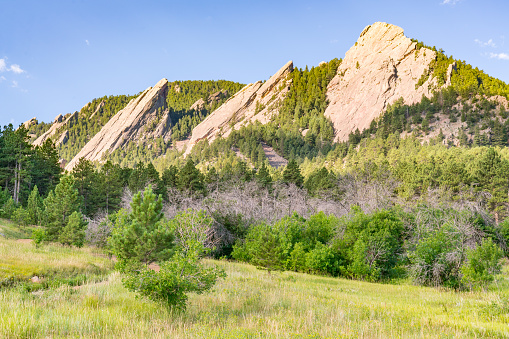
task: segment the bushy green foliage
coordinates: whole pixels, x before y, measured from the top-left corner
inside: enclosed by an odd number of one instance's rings
[[[2,217],[9,219],[11,218],[16,208],[14,201],[11,196],[10,196],[8,200],[6,201],[2,207],[1,211],[2,213]]]
[[[459,287],[460,278],[459,276],[461,264],[461,248],[456,248],[457,242],[451,229],[447,225],[435,231],[425,234],[424,238],[420,240],[415,249],[409,253],[409,257],[411,264],[412,274],[414,281],[420,284],[432,286],[439,286],[443,285],[455,288]]]
[[[335,239],[333,247],[340,255],[340,257],[345,259],[345,265],[342,273],[355,278],[377,281],[378,280],[390,278],[393,273],[393,269],[399,264],[400,257],[403,251],[404,229],[403,224],[395,210],[380,210],[370,214],[365,214],[358,208],[354,208],[350,216],[343,221],[343,234]]]
[[[162,263],[158,272],[146,267],[135,271],[130,271],[123,280],[124,286],[130,290],[137,292],[141,295],[149,299],[163,304],[170,309],[181,311],[185,310],[188,298],[187,294],[191,292],[201,294],[208,291],[216,284],[217,280],[226,276],[223,270],[217,267],[204,267],[200,262],[200,257],[204,250],[203,245],[198,242],[190,242],[186,252],[178,251],[168,260]]]
[[[204,178],[203,174],[196,168],[192,160],[190,158],[186,163],[184,167],[179,171],[178,175],[177,186],[182,190],[186,190],[192,193],[198,193],[203,192],[204,188],[204,183],[203,185]]]
[[[128,214],[125,210],[118,211],[110,243],[112,250],[119,260],[116,266],[124,275],[123,283],[126,288],[154,301],[162,303],[170,309],[185,310],[188,292],[203,293],[211,289],[218,279],[225,276],[224,271],[217,267],[204,267],[200,262],[200,258],[210,250],[204,247],[204,236],[212,221],[204,212],[189,211],[180,213],[174,218],[166,221],[162,214],[162,196],[157,199],[150,185],[144,192],[142,197],[140,192],[134,196],[131,204],[132,212]],[[159,270],[155,270],[148,265],[155,262],[160,265]]]
[[[42,200],[39,194],[39,191],[37,185],[35,185],[28,199],[27,206],[27,211],[29,215],[29,219],[31,224],[36,225],[40,225],[43,221],[43,207]]]
[[[21,226],[26,226],[30,224],[31,220],[29,212],[21,206],[18,206],[13,212],[11,216],[11,219]]]
[[[486,288],[488,283],[492,282],[494,278],[494,275],[500,273],[501,267],[500,260],[503,255],[503,251],[489,238],[483,240],[481,244],[474,249],[467,250],[467,259],[461,268],[462,277],[461,280],[462,284],[469,287],[470,289],[479,288]]]
[[[37,228],[32,231],[31,238],[33,241],[36,247],[40,247],[47,239],[47,234],[45,229],[43,228]]]
[[[274,270],[291,270],[324,274],[335,274],[339,273],[337,258],[328,245],[334,233],[338,220],[333,216],[326,216],[322,211],[306,220],[296,214],[285,217],[272,225],[263,223],[252,227],[248,230],[245,240],[239,240],[235,246],[232,255],[235,259],[248,262],[266,269],[270,272]]]
[[[296,185],[298,187],[302,187],[304,179],[300,171],[300,169],[295,159],[291,159],[288,163],[284,171],[283,172],[283,181],[288,184],[292,183]]]

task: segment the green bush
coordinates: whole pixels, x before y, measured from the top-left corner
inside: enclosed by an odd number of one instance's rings
[[[339,271],[339,267],[338,263],[335,259],[335,255],[331,248],[321,243],[317,243],[315,247],[305,255],[305,264],[308,271],[313,273],[322,274],[328,274],[335,275]]]
[[[486,288],[489,283],[493,281],[495,274],[500,273],[501,267],[500,260],[503,255],[503,251],[489,238],[483,240],[482,244],[474,249],[467,250],[467,259],[461,268],[462,277],[461,282],[464,286],[468,286],[469,289],[480,288]]]
[[[40,247],[47,239],[47,237],[46,230],[42,228],[37,228],[32,231],[31,238],[33,241],[36,247]]]
[[[28,211],[21,206],[20,206],[14,210],[11,215],[11,219],[19,225],[22,226],[26,226],[30,224],[31,222],[30,215]]]
[[[461,264],[461,248],[457,248],[453,230],[447,224],[445,226],[437,230],[426,235],[417,245],[415,249],[409,253],[409,259],[411,263],[411,272],[414,282],[424,285],[433,286],[439,286],[441,285],[456,288],[459,286],[459,271]]]
[[[345,258],[345,266],[342,270],[345,275],[359,279],[365,279],[373,281],[390,278],[393,270],[398,264],[403,251],[404,229],[404,225],[396,211],[392,210],[379,210],[371,214],[366,214],[358,208],[354,208],[351,214],[343,220],[343,224],[341,228],[342,235],[338,236],[333,242],[332,247],[339,258]]]

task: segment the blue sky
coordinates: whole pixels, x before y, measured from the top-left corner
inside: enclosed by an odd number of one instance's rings
[[[301,1],[150,1],[100,1],[88,0],[46,1],[0,0],[0,125],[11,123],[17,125],[33,117],[49,122],[57,115],[76,111],[94,98],[109,95],[138,93],[165,77],[171,80],[193,80],[224,79],[247,83],[267,78],[290,59],[298,67],[313,66],[336,57],[341,58],[354,43],[365,26],[377,21],[392,23],[403,28],[406,36],[420,40],[429,45],[444,49],[447,54],[465,61],[509,83],[509,0],[475,0]]]

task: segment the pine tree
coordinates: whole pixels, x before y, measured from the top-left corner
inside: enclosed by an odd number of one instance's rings
[[[299,166],[297,163],[295,159],[291,159],[283,172],[283,182],[288,183],[292,183],[299,187],[302,187],[304,179],[302,175],[301,174]]]
[[[172,230],[165,224],[162,211],[163,205],[161,196],[155,197],[150,184],[143,193],[139,192],[134,196],[131,205],[132,211],[128,214],[123,210],[117,214],[110,240],[110,244],[113,252],[118,258],[121,271],[131,265],[143,264],[147,265],[153,262],[167,260],[172,254],[174,236]]]
[[[67,224],[70,216],[73,212],[77,212],[79,209],[79,202],[78,191],[74,186],[74,180],[72,176],[68,175],[61,176],[60,183],[55,188],[55,190],[50,192],[48,196],[44,201],[48,239],[49,240],[57,240],[60,233]]]
[[[43,209],[42,202],[37,185],[35,185],[32,191],[29,196],[27,206],[27,210],[31,224],[35,225],[39,225],[43,220]]]
[[[177,187],[177,178],[178,170],[176,166],[175,165],[171,165],[170,167],[164,170],[162,176],[162,180],[165,186],[169,188],[173,188]]]
[[[270,190],[272,187],[272,178],[266,166],[265,162],[263,162],[256,176],[257,182],[262,186]]]
[[[52,139],[47,139],[42,145],[35,148],[35,152],[32,159],[32,169],[30,174],[32,179],[32,183],[38,186],[40,195],[44,198],[59,182],[62,169],[59,163],[59,156]]]
[[[195,166],[193,161],[190,158],[186,163],[184,167],[179,171],[178,176],[178,188],[182,190],[186,190],[192,193],[202,192],[204,189],[203,176],[200,172]]]
[[[80,196],[82,200],[82,207],[81,209],[83,214],[90,216],[96,211],[95,204],[91,204],[93,197],[93,189],[97,186],[95,173],[94,168],[91,161],[84,158],[80,158],[78,162],[74,168],[72,174],[74,178],[75,182],[75,186],[78,190]]]
[[[62,230],[58,236],[58,242],[64,245],[71,246],[75,246],[79,248],[83,246],[85,237],[85,230],[87,223],[83,219],[83,215],[79,212],[75,211],[70,215],[66,226]]]

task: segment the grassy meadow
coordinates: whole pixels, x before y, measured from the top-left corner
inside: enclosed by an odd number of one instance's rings
[[[0,282],[16,277],[18,284],[0,286],[0,338],[57,338],[66,337],[105,338],[452,338],[464,337],[485,338],[509,337],[509,272],[506,264],[502,277],[485,292],[462,292],[415,286],[406,281],[395,284],[380,284],[286,272],[269,274],[250,265],[222,261],[206,260],[224,267],[228,276],[215,286],[212,293],[201,295],[190,295],[187,312],[172,314],[157,304],[137,297],[122,286],[121,277],[113,271],[111,261],[100,252],[92,248],[77,249],[50,244],[37,248],[31,243],[0,237]],[[34,275],[41,275],[42,281],[34,284],[28,280]]]

